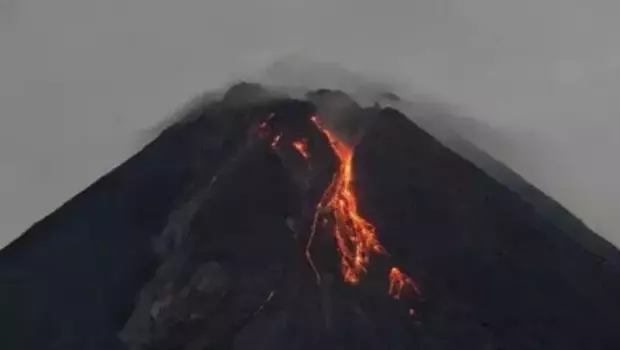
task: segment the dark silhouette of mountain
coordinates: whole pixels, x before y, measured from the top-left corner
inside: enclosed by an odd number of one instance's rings
[[[397,110],[377,107],[363,109],[339,91],[319,90],[300,100],[277,96],[255,84],[239,84],[230,89],[221,99],[192,109],[140,152],[35,225],[0,252],[2,343],[4,349],[546,349],[616,349],[619,343],[620,285],[617,250],[531,185],[466,142],[451,140],[467,159],[448,148]],[[341,263],[343,247],[333,234],[339,213],[319,210],[321,220],[315,222],[317,212],[342,170],[342,159],[325,129],[353,148],[353,182],[360,215],[376,228],[377,237],[387,254],[373,254],[363,278],[355,286],[345,282],[346,272]],[[388,272],[394,266],[407,275],[416,287],[394,299]],[[346,217],[345,230],[354,218]]]

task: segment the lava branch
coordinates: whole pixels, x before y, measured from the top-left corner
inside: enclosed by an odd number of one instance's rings
[[[358,210],[357,198],[354,191],[353,180],[353,149],[339,139],[322,125],[316,117],[312,117],[312,121],[327,138],[340,163],[334,178],[317,207],[316,221],[323,212],[328,211],[333,214],[334,222],[333,233],[341,259],[341,270],[345,282],[352,284],[357,284],[362,276],[366,273],[371,253],[384,254],[386,252],[377,239],[375,227],[361,216]],[[310,241],[307,247],[306,253],[307,257],[312,242]],[[317,224],[312,224],[315,232]],[[316,235],[313,231],[311,236]]]
[[[341,269],[345,282],[356,285],[366,273],[370,260],[371,254],[387,254],[386,250],[380,243],[377,237],[376,228],[359,213],[357,198],[354,191],[353,160],[353,148],[342,141],[320,123],[314,115],[311,120],[327,138],[335,154],[340,161],[339,168],[317,207],[308,243],[306,247],[306,256],[317,277],[317,282],[321,283],[320,275],[312,261],[310,250],[320,216],[326,212],[332,212],[334,220],[333,234],[341,257]],[[410,289],[417,294],[421,293],[413,280],[402,272],[397,267],[393,267],[389,273],[390,285],[387,293],[398,300],[404,291]]]
[[[389,274],[390,283],[388,293],[390,295],[396,299],[400,299],[403,293],[409,292],[408,288],[409,289],[417,294],[421,294],[415,282],[411,278],[407,276],[397,267],[391,267]]]
[[[337,178],[337,174],[334,174],[333,178],[328,187],[324,192],[320,201],[315,211],[314,218],[312,224],[309,238],[306,245],[305,251],[305,255],[307,260],[314,272],[317,280],[317,284],[321,284],[321,276],[312,258],[310,250],[312,246],[314,239],[316,235],[317,226],[320,219],[325,210],[321,204],[328,201],[333,186]]]

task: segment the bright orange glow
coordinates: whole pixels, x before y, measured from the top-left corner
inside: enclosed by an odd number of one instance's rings
[[[323,125],[315,116],[310,119],[326,137],[333,151],[339,162],[338,168],[318,204],[315,212],[310,234],[305,250],[306,257],[316,276],[317,282],[321,284],[321,276],[314,262],[310,251],[315,237],[318,225],[332,224],[332,234],[335,239],[340,258],[340,268],[345,282],[354,285],[358,284],[367,272],[372,254],[388,254],[377,238],[376,228],[359,213],[357,197],[355,193],[354,182],[353,161],[354,149],[340,139]],[[412,293],[420,294],[415,282],[396,267],[392,267],[389,272],[389,285],[388,294],[398,300],[406,293]],[[311,159],[307,147],[307,140],[303,139],[291,142],[294,149],[306,160]],[[264,137],[268,134],[267,125],[264,121],[259,127],[259,136]],[[271,147],[275,149],[282,137],[282,133],[278,133],[272,140]],[[409,309],[409,315],[414,316],[416,311]]]
[[[419,294],[419,290],[413,280],[400,271],[400,269],[396,267],[392,267],[389,274],[390,283],[388,293],[390,295],[396,299],[400,299],[403,294],[409,290]]]
[[[312,120],[328,139],[331,146],[340,163],[339,168],[332,181],[318,205],[312,237],[316,228],[316,222],[320,213],[331,212],[334,220],[333,232],[341,258],[341,270],[345,281],[351,284],[357,284],[366,272],[371,253],[385,253],[376,236],[376,231],[374,226],[359,214],[357,199],[354,191],[353,164],[353,149],[339,139],[319,122],[317,118],[313,116]],[[309,256],[310,241],[305,254]]]
[[[308,153],[306,140],[301,139],[303,140],[298,140],[293,142],[292,144],[293,146],[303,158],[307,160],[308,159],[310,158],[310,154]]]

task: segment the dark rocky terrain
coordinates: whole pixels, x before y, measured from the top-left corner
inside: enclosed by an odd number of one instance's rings
[[[501,183],[482,169],[498,171],[480,151],[469,149],[473,162],[456,154],[393,108],[360,108],[343,93],[317,90],[302,101],[274,96],[257,85],[240,84],[229,90],[222,100],[194,108],[139,153],[39,222],[0,253],[1,311],[3,318],[0,340],[3,349],[505,349],[616,349],[620,347],[620,270],[617,264],[618,251],[530,186],[516,181]],[[317,116],[346,143],[356,145],[353,160],[356,192],[361,212],[376,228],[378,238],[389,255],[373,256],[366,275],[357,286],[344,283],[335,242],[328,225],[319,227],[309,249],[321,282],[305,255],[317,205],[341,164],[326,135],[310,117]],[[386,270],[395,265],[413,279],[420,290],[395,299],[388,292],[390,282]],[[291,145],[302,138],[307,143],[307,159]]]

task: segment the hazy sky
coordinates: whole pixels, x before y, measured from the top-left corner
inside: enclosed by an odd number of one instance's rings
[[[575,212],[587,224],[615,243],[620,245],[620,118],[620,23],[620,2],[613,0],[242,0],[0,0],[0,246],[5,245],[28,227],[136,151],[144,130],[165,118],[180,105],[202,91],[218,87],[240,74],[258,69],[283,53],[293,53],[314,60],[339,62],[345,67],[406,83],[412,91],[429,94],[457,108],[460,113],[488,123],[497,135],[478,135],[474,141]]]

